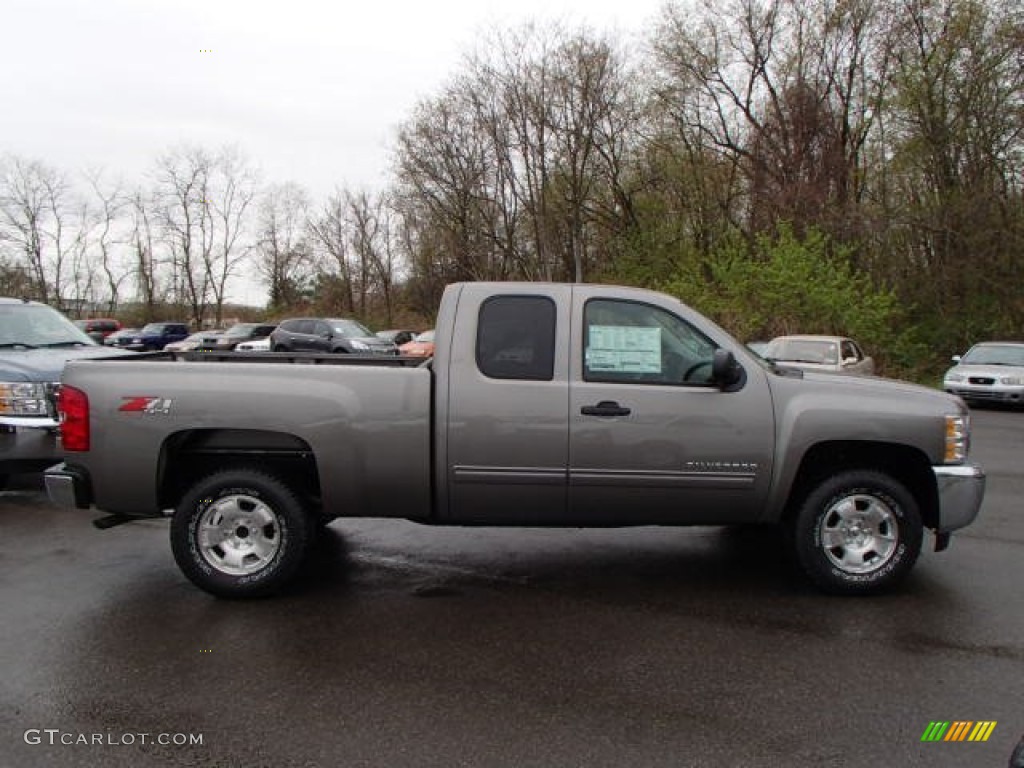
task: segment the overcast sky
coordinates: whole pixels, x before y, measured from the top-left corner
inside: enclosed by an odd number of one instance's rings
[[[531,19],[633,35],[650,25],[664,0],[348,0],[325,2],[306,0],[4,0],[0,50],[0,151],[40,160],[69,172],[98,167],[134,183],[169,146],[186,141],[212,148],[235,143],[260,166],[267,181],[299,181],[319,200],[337,186],[379,188],[387,176],[389,150],[397,124],[409,117],[416,100],[436,94],[481,33],[496,27],[516,27]]]

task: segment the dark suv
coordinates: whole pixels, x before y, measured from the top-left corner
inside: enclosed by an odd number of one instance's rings
[[[199,350],[227,351],[234,350],[237,345],[243,342],[266,338],[277,327],[273,324],[249,323],[237,323],[225,332],[209,338],[205,338],[197,348]]]
[[[190,332],[187,324],[175,322],[157,322],[147,324],[131,338],[126,348],[137,351],[162,350],[168,343],[180,341],[186,338]]]
[[[394,343],[376,336],[356,321],[349,319],[327,318],[295,318],[282,321],[270,335],[271,350],[277,352],[290,352],[301,351],[364,354],[381,354],[398,355],[398,350]]]

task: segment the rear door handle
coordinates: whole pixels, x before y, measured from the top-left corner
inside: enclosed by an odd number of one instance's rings
[[[599,401],[596,405],[581,407],[581,414],[586,415],[604,417],[626,416],[632,412],[629,408],[620,406],[616,401]]]

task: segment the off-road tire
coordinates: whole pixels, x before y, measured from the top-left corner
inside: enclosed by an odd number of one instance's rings
[[[922,544],[923,528],[916,500],[902,484],[885,473],[873,470],[849,470],[826,478],[806,495],[790,522],[790,535],[797,562],[810,581],[825,592],[846,595],[873,594],[891,590],[907,576],[919,556]]]
[[[172,518],[170,534],[173,555],[180,569],[196,586],[218,597],[233,598],[259,597],[279,591],[293,578],[305,558],[312,535],[312,524],[297,495],[279,479],[263,472],[253,470],[236,469],[217,472],[197,482],[183,497]]]

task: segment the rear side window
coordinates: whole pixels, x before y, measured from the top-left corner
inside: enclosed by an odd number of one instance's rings
[[[549,298],[537,296],[499,296],[485,300],[479,311],[476,355],[478,368],[486,376],[497,379],[511,379],[544,381],[553,379],[556,315],[555,303]]]

